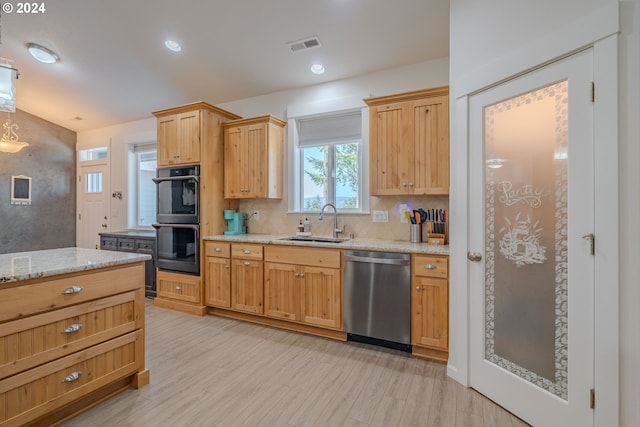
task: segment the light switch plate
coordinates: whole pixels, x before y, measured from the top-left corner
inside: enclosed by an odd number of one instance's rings
[[[388,211],[378,211],[374,210],[373,213],[373,222],[388,222]]]

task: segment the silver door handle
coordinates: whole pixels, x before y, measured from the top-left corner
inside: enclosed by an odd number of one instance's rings
[[[79,331],[82,327],[82,324],[72,324],[65,328],[64,328],[62,332],[66,334],[67,334]]]
[[[73,294],[81,292],[84,289],[80,286],[72,286],[62,291],[62,294]]]
[[[475,262],[480,262],[482,259],[482,254],[477,252],[468,252],[467,256],[468,260]]]

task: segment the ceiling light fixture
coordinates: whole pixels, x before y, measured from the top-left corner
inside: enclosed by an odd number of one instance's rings
[[[28,43],[27,48],[32,57],[40,62],[49,64],[53,63],[58,62],[60,58],[58,54],[52,50],[41,45],[36,43]]]
[[[19,151],[30,144],[20,141],[16,131],[18,128],[18,124],[11,124],[10,113],[7,113],[7,121],[3,125],[4,132],[0,138],[0,151],[11,154],[15,153]]]
[[[325,71],[325,69],[323,65],[321,64],[315,64],[310,67],[311,72],[318,75],[323,74]]]
[[[164,43],[166,47],[170,50],[174,52],[180,52],[182,48],[181,47],[179,43],[173,40],[166,40]]]

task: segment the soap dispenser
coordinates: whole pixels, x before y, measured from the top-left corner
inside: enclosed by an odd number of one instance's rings
[[[311,230],[310,227],[310,223],[308,218],[305,218],[303,225],[303,231],[310,234]]]

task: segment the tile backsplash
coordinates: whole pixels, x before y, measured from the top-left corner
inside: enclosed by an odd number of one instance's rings
[[[421,207],[425,209],[448,209],[449,196],[382,196],[370,198],[370,214],[338,214],[338,223],[340,228],[345,227],[345,237],[348,237],[350,233],[354,233],[355,237],[405,241],[409,240],[409,224],[401,223],[400,204],[407,204],[410,209],[416,209]],[[259,211],[258,221],[252,218],[248,222],[248,232],[264,234],[295,234],[300,219],[309,218],[312,234],[319,236],[332,236],[333,210],[321,221],[316,213],[287,213],[288,204],[286,200],[253,199],[241,201],[239,210],[245,214],[249,214],[254,211]],[[388,222],[373,222],[373,211],[388,211]],[[423,232],[423,239],[426,240],[426,228]]]

